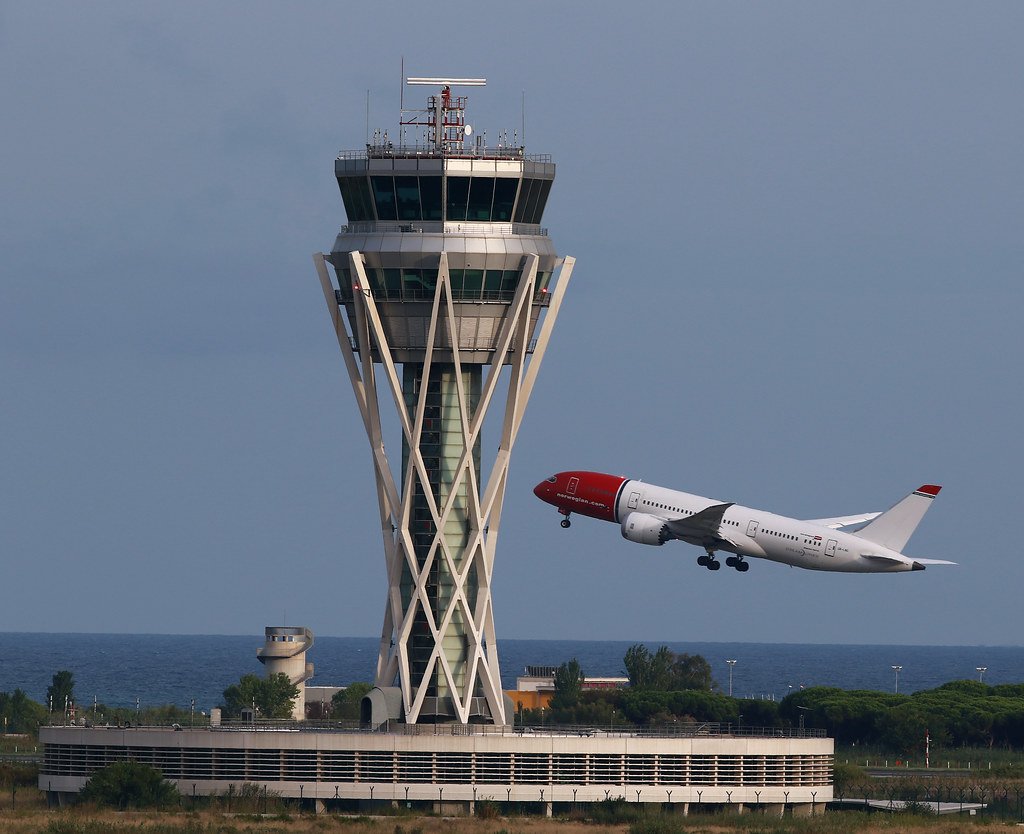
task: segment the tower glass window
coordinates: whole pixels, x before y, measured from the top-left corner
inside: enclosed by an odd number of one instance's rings
[[[373,176],[371,178],[374,200],[376,207],[378,219],[383,221],[390,220],[394,221],[398,219],[395,200],[394,178],[390,176]]]
[[[496,222],[506,222],[512,220],[513,207],[519,183],[519,178],[499,178],[495,180],[492,220]]]
[[[373,206],[368,184],[365,177],[338,177],[338,182],[347,217],[350,222],[370,221],[374,220]]]
[[[489,177],[472,177],[466,220],[473,221],[489,222],[491,218],[491,210],[494,192],[494,179]]]
[[[395,191],[397,199],[397,212],[399,220],[422,220],[422,215],[420,204],[420,194],[418,178],[414,176],[400,176],[395,178]]]
[[[419,178],[420,198],[422,209],[422,219],[429,221],[438,221],[442,219],[441,176],[424,176]]]
[[[470,177],[447,177],[447,196],[446,217],[447,221],[463,221],[467,219],[467,204],[470,187]]]
[[[527,178],[522,181],[522,186],[519,191],[519,196],[514,213],[514,222],[521,223],[528,222],[525,220],[526,212],[526,208],[530,200],[532,190],[537,180]]]
[[[532,180],[527,202],[524,208],[522,223],[539,223],[541,218],[553,180]]]
[[[540,192],[531,218],[528,222],[540,224],[546,204],[553,182],[551,179],[539,181]]]

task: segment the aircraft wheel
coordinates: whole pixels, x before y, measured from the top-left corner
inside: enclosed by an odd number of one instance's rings
[[[709,569],[715,571],[721,569],[721,563],[716,560],[710,560],[707,566]]]
[[[698,565],[707,567],[710,560],[708,556],[705,554],[697,557],[697,563]]]
[[[736,569],[740,572],[747,572],[750,567],[749,563],[744,561],[740,562],[736,565]]]
[[[571,521],[567,518],[563,518],[565,519],[561,520],[560,524],[562,528],[569,528],[571,525]]]
[[[738,564],[738,560],[736,556],[731,556],[726,559],[726,565],[735,568]]]

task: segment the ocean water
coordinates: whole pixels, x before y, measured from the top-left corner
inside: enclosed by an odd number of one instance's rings
[[[264,674],[264,668],[256,659],[256,649],[263,645],[263,634],[246,636],[0,633],[0,691],[22,690],[41,703],[54,672],[66,669],[74,673],[77,700],[83,707],[97,700],[112,706],[153,706],[171,703],[186,708],[194,697],[197,711],[219,704],[223,690],[246,673]],[[985,666],[985,683],[1024,683],[1024,647],[977,646],[969,647],[666,642],[674,652],[704,655],[711,665],[720,690],[728,692],[729,674],[726,659],[734,659],[733,692],[735,696],[779,699],[800,686],[833,686],[848,689],[894,690],[896,682],[892,665],[900,665],[899,691],[910,693],[957,679],[978,678],[976,667]],[[556,665],[575,657],[586,675],[624,675],[623,659],[630,641],[500,640],[499,646],[503,686],[511,690],[526,665]],[[376,638],[318,637],[307,659],[316,665],[313,685],[336,685],[372,680],[378,643]],[[653,650],[661,643],[647,643]]]

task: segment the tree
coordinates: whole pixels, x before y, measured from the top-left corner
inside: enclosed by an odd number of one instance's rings
[[[554,694],[551,700],[551,708],[557,710],[566,710],[573,709],[578,705],[583,686],[584,676],[577,658],[573,658],[572,660],[564,663],[556,670],[554,677]]]
[[[357,682],[351,684],[333,695],[331,702],[331,718],[345,720],[357,720],[361,718],[360,711],[362,698],[374,688],[371,684],[364,682]]]
[[[47,689],[47,699],[50,709],[59,712],[63,712],[67,706],[74,702],[74,681],[72,671],[62,670],[55,673],[52,677],[52,683]]]
[[[264,679],[252,674],[244,675],[238,683],[230,686],[223,692],[224,702],[221,707],[229,716],[240,717],[243,709],[255,707],[259,716],[270,719],[286,719],[291,717],[294,702],[298,695],[298,687],[283,673],[278,673]]]
[[[674,654],[664,644],[653,654],[642,644],[635,644],[628,649],[624,658],[624,664],[630,679],[631,688],[639,690],[662,691],[697,690],[710,691],[713,687],[710,664],[700,655]]]
[[[7,733],[19,733],[34,734],[47,717],[47,711],[45,707],[30,699],[24,691],[16,688],[12,694],[0,692],[0,725],[6,724]],[[1,719],[6,718],[6,723]]]
[[[299,694],[298,688],[285,673],[278,673],[271,676],[264,682],[265,688],[265,696],[262,703],[258,700],[257,705],[262,711],[265,717],[275,719],[284,719],[291,718],[294,703]]]
[[[129,808],[163,807],[174,803],[178,798],[178,793],[174,785],[164,779],[160,771],[139,762],[129,760],[114,763],[98,771],[87,781],[80,794],[81,800],[122,809]]]
[[[711,666],[703,656],[684,654],[675,656],[671,667],[672,689],[679,690],[694,690],[711,691],[714,687]]]
[[[632,688],[640,690],[653,689],[653,678],[654,674],[653,665],[653,656],[644,644],[635,644],[626,651],[623,662]]]

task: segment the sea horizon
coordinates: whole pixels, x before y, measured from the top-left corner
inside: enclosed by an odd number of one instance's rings
[[[909,693],[934,688],[952,680],[981,679],[987,684],[1024,683],[1024,648],[1017,646],[946,646],[906,644],[767,643],[649,640],[554,640],[503,638],[497,642],[503,689],[512,690],[527,665],[554,666],[575,658],[587,676],[624,676],[624,651],[639,641],[650,647],[666,645],[672,652],[701,655],[709,662],[719,692],[727,692],[731,672],[735,697],[780,700],[794,690],[816,686]],[[0,632],[0,692],[21,689],[41,703],[54,673],[66,669],[74,674],[76,698],[80,704],[104,703],[111,706],[189,705],[194,698],[197,709],[207,709],[221,702],[223,690],[246,674],[266,674],[255,653],[263,644],[263,635],[188,635],[70,632]],[[374,678],[380,638],[318,635],[306,659],[315,665],[312,686],[342,686]]]
[[[653,639],[613,638],[602,639],[569,637],[543,638],[507,636],[498,638],[498,645],[505,641],[527,642],[616,643],[658,645],[680,645],[689,643],[705,645],[817,646],[845,646],[965,648],[1024,648],[1024,643],[930,643],[906,641],[892,642],[846,642],[806,640],[802,641],[756,641],[701,640],[689,641],[677,639],[657,638]],[[234,632],[160,632],[98,631],[0,630],[0,635],[20,635],[142,637],[219,637],[259,639],[260,635],[246,634]],[[380,640],[379,636],[323,634],[314,631],[315,638],[366,640]]]

